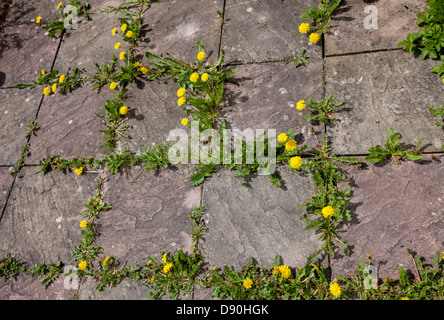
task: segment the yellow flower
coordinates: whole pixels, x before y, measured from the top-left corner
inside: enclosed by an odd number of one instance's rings
[[[285,133],[280,133],[282,134],[279,134],[277,138],[278,142],[283,143],[287,141],[288,137]]]
[[[123,50],[121,53],[120,51],[119,58],[121,60],[123,60],[125,56],[125,52]]]
[[[110,84],[110,89],[113,90],[115,89],[117,85],[115,84],[117,83],[113,82]]]
[[[79,167],[81,168],[77,168],[74,170],[77,175],[81,175],[83,171],[83,167]]]
[[[128,110],[128,107],[124,106],[122,106],[119,110],[120,114],[124,115],[127,114]]]
[[[105,266],[109,265],[109,261],[110,257],[109,256],[107,257],[103,260],[103,266]]]
[[[279,265],[279,270],[282,275],[283,278],[287,278],[291,276],[291,268],[290,270],[289,266],[285,265],[281,265],[280,267]]]
[[[201,80],[204,82],[206,82],[207,81],[209,77],[208,73],[203,73],[201,76]]]
[[[185,104],[186,99],[183,95],[182,98],[181,96],[178,100],[178,105],[181,106],[184,102]]]
[[[138,61],[134,63],[133,66],[133,67],[137,67],[141,66],[141,63]]]
[[[186,89],[184,88],[180,88],[179,90],[178,88],[177,95],[179,97],[183,96],[186,92]]]
[[[302,158],[298,156],[297,156],[290,158],[290,166],[295,169],[297,169],[301,167],[302,165]]]
[[[88,224],[87,221],[83,220],[80,222],[80,227],[82,228],[86,228]]]
[[[335,212],[334,213],[334,208],[330,206],[329,206],[322,208],[322,214],[324,218],[326,218],[333,215]]]
[[[50,95],[51,93],[51,89],[47,87],[45,87],[43,91],[43,94],[46,95]]]
[[[444,79],[443,77],[442,82],[444,85]]]
[[[163,271],[165,274],[169,272],[173,265],[173,263],[169,262],[171,263],[166,264],[163,268]]]
[[[166,252],[163,256],[162,261],[164,264],[166,263],[167,259],[166,255],[167,256]]]
[[[149,266],[152,262],[152,260],[150,260],[147,262],[147,266]]]
[[[195,72],[191,74],[190,79],[191,82],[196,82],[199,78],[199,74],[196,72]]]
[[[155,279],[154,276],[150,279],[150,282],[154,282]]]
[[[312,43],[317,43],[319,41],[320,37],[318,33],[311,33],[309,37],[309,41]]]
[[[78,264],[79,269],[83,271],[84,270],[87,268],[88,264],[86,261],[83,261]]]
[[[246,289],[250,289],[252,287],[253,281],[249,278],[247,278],[243,280],[243,285]]]
[[[60,7],[63,3],[64,2],[59,2],[57,6],[57,8],[61,8]]]
[[[182,125],[185,126],[188,124],[188,119],[187,118],[183,118],[181,122]]]
[[[119,49],[121,44],[120,43],[119,41],[118,43],[116,43],[114,47],[115,49]]]
[[[293,151],[297,146],[297,145],[296,141],[292,139],[293,140],[288,140],[285,145],[285,149],[289,151]]]
[[[133,36],[133,32],[130,30],[126,33],[126,37],[131,38]]]
[[[0,264],[0,268],[3,268],[3,264]]]
[[[199,60],[203,60],[205,57],[205,53],[203,52],[199,52],[197,55],[197,59]]]
[[[317,270],[319,271],[319,267],[316,265],[312,263],[311,262],[311,266]]]
[[[116,27],[112,29],[112,35],[115,35],[117,30]]]
[[[279,267],[275,266],[273,269],[273,274],[276,275],[280,273]]]
[[[57,85],[55,82],[52,86],[51,90],[53,91],[51,92],[55,92],[57,89]]]
[[[306,106],[306,104],[304,100],[300,100],[297,104],[296,106],[297,110],[303,110]]]
[[[38,25],[40,23],[42,18],[40,17],[42,16],[38,16],[35,21]]]
[[[65,78],[65,75],[62,74],[59,78],[58,82],[59,80],[59,83],[63,83]]]
[[[299,31],[300,33],[304,33],[304,34],[308,32],[310,28],[309,24],[307,23],[301,23],[299,26]]]
[[[43,69],[42,68],[41,75],[44,75],[45,74],[45,70]]]
[[[332,284],[329,289],[331,294],[335,297],[338,297],[341,293],[341,288],[336,282]]]
[[[124,33],[127,28],[127,24],[123,24],[121,27],[121,29]]]
[[[407,297],[402,297],[401,300],[409,300],[409,298]]]
[[[144,66],[140,68],[140,70],[143,74],[147,74],[148,72],[148,68],[145,66]]]
[[[371,256],[368,252],[367,255],[367,259],[371,259]]]

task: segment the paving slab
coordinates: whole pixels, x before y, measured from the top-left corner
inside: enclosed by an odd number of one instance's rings
[[[258,129],[270,130],[275,129],[277,135],[282,132],[287,132],[290,128],[294,128],[296,140],[299,145],[306,144],[316,144],[311,134],[310,126],[313,126],[317,134],[324,133],[324,125],[300,119],[311,112],[307,109],[300,111],[296,109],[296,105],[299,100],[304,100],[308,103],[309,97],[319,102],[323,97],[322,70],[322,61],[314,60],[306,66],[295,68],[293,64],[285,64],[281,62],[244,65],[236,65],[237,72],[227,79],[222,108],[219,117],[226,120],[228,128],[243,130],[250,128],[254,131]]]
[[[176,1],[163,1],[151,4],[150,8],[144,13],[143,20],[147,25],[136,50],[140,55],[144,56],[147,51],[157,55],[168,53],[173,57],[188,63],[192,63],[196,61],[197,52],[196,43],[198,41],[205,47],[208,54],[215,62],[218,57],[221,32],[221,21],[216,11],[223,12],[224,0],[178,0]]]
[[[48,155],[54,156],[59,155],[63,158],[88,157],[99,158],[107,154],[103,147],[106,136],[98,131],[106,129],[105,124],[96,114],[105,115],[100,106],[105,104],[107,99],[113,98],[113,94],[110,89],[105,88],[99,92],[96,91],[92,92],[88,85],[87,85],[65,95],[58,93],[44,97],[38,116],[39,129],[36,136],[32,136],[30,140],[30,156],[24,160],[26,164],[37,164]]]
[[[0,148],[2,151],[0,154],[0,165],[16,165],[21,158],[22,151],[28,140],[25,136],[27,132],[27,126],[30,121],[35,120],[42,96],[42,91],[38,88],[14,89],[0,89],[0,99],[2,103],[0,107]]]
[[[79,294],[79,300],[147,300],[149,292],[149,288],[143,284],[143,280],[125,279],[115,287],[109,287],[102,291],[98,291],[96,288],[99,282],[94,280],[90,277],[84,277],[80,285]]]
[[[209,267],[226,265],[238,271],[249,262],[251,256],[260,266],[267,267],[272,266],[276,255],[280,255],[283,259],[283,263],[293,268],[304,266],[308,257],[322,246],[322,242],[318,240],[320,235],[313,231],[305,231],[306,224],[299,218],[304,211],[295,208],[300,204],[304,203],[315,190],[310,177],[297,173],[289,172],[287,167],[279,167],[278,172],[283,180],[282,188],[278,188],[271,184],[268,177],[264,176],[253,177],[247,186],[243,186],[240,179],[235,177],[236,171],[221,170],[204,184],[203,200],[206,210],[204,218],[207,229],[200,242],[201,251]]]
[[[181,167],[176,170],[169,169],[164,171],[144,173],[144,169],[130,171],[127,177],[119,174],[114,175],[103,185],[104,197],[105,202],[113,204],[113,208],[102,215],[98,221],[98,236],[95,243],[102,247],[105,255],[113,255],[122,263],[126,261],[128,265],[145,265],[149,255],[153,255],[158,259],[161,254],[181,249],[185,252],[190,252],[192,243],[191,234],[191,222],[188,217],[192,212],[194,207],[200,205],[201,197],[201,187],[192,187],[187,177],[189,168]]]
[[[15,279],[10,279],[5,282],[2,278],[0,281],[0,300],[69,300],[74,295],[75,291],[64,288],[64,276],[62,275],[57,278],[54,282],[47,287],[42,287],[41,284],[43,279],[35,276],[32,276],[26,273],[22,273]]]
[[[322,49],[321,42],[314,45],[308,41],[308,35],[299,33],[298,29],[301,23],[310,21],[298,18],[304,11],[319,4],[316,0],[303,1],[299,0],[274,0],[262,1],[226,0],[221,47],[226,54],[226,63],[237,63],[242,64],[260,62],[281,61],[292,57],[295,51],[302,52],[303,47],[308,49],[308,55],[313,58],[322,56]]]
[[[87,199],[93,196],[97,185],[96,174],[89,174],[78,176],[73,173],[66,174],[59,172],[51,172],[45,175],[35,174],[39,169],[35,167],[24,167],[18,174],[2,217],[0,221],[0,232],[2,241],[0,243],[0,256],[5,256],[9,253],[32,265],[38,263],[52,263],[56,261],[61,261],[66,264],[72,262],[71,253],[72,248],[80,243],[81,237],[81,230],[79,226]]]
[[[395,49],[400,41],[406,39],[408,33],[417,32],[419,28],[416,24],[417,14],[424,11],[426,4],[426,0],[385,0],[373,1],[351,0],[344,0],[338,8],[334,11],[330,24],[329,32],[325,37],[325,52],[327,56],[332,55],[390,49]],[[372,20],[373,16],[377,17]]]
[[[369,148],[378,145],[385,145],[386,134],[390,127],[397,133],[401,134],[401,143],[410,146],[416,146],[420,139],[424,137],[423,150],[433,152],[441,151],[444,138],[441,130],[434,125],[434,117],[428,112],[429,108],[442,105],[442,99],[444,90],[441,79],[429,70],[439,62],[431,60],[422,60],[404,51],[393,51],[326,58],[326,97],[335,94],[335,101],[345,103],[336,114],[336,119],[327,124],[327,133],[331,137],[333,152],[341,154],[367,154]]]
[[[0,169],[0,193],[1,191],[0,197],[1,201],[0,202],[0,220],[1,218],[1,213],[2,213],[5,206],[13,184],[14,178],[10,173],[12,172],[8,169],[10,168],[2,167]]]
[[[413,261],[407,252],[407,248],[415,252],[425,259],[427,263],[431,263],[437,251],[443,252],[444,226],[444,165],[442,161],[432,161],[430,155],[426,155],[421,162],[404,162],[399,166],[392,162],[381,165],[370,165],[364,170],[359,170],[352,166],[343,167],[352,182],[351,187],[353,199],[350,204],[351,213],[353,220],[345,224],[341,236],[348,242],[352,249],[349,257],[338,255],[331,261],[332,267],[332,275],[345,274],[354,271],[357,267],[360,259],[365,261],[368,253],[372,256],[372,262],[378,269],[379,277],[383,279],[387,276],[391,278],[399,278],[398,269],[401,264],[405,270],[411,271],[416,277],[416,273]]]
[[[12,87],[16,84],[23,83],[30,83],[37,79],[42,70],[49,71],[53,63],[60,40],[47,37],[44,30],[35,23],[28,23],[13,26],[9,26],[1,28],[0,49],[0,88]]]

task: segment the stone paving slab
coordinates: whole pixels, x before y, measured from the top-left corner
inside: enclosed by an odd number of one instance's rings
[[[143,16],[144,24],[148,24],[146,31],[142,36],[137,48],[137,52],[144,57],[146,50],[156,55],[168,53],[173,57],[188,63],[192,63],[196,61],[197,50],[196,43],[198,41],[206,48],[207,52],[212,59],[216,61],[219,55],[219,47],[221,32],[221,21],[216,11],[223,12],[224,0],[178,0],[176,1],[162,1],[159,3],[153,3]]]
[[[43,25],[52,22],[54,18],[60,16],[61,8],[57,8],[57,4],[61,1],[55,0],[14,0],[10,8],[7,16],[3,26],[16,26],[22,24],[29,24],[37,26],[35,21],[38,16],[42,16],[41,25]]]
[[[53,283],[46,288],[41,286],[42,279],[25,273],[23,273],[16,279],[11,279],[4,282],[4,280],[0,278],[0,300],[69,300],[75,292],[72,290],[68,290],[64,288],[64,276],[62,275],[57,278]]]
[[[435,118],[428,112],[429,108],[442,105],[443,89],[442,82],[438,76],[429,70],[439,62],[431,60],[422,60],[404,51],[392,51],[326,58],[326,97],[335,94],[335,101],[345,103],[336,114],[336,119],[327,125],[327,133],[331,137],[333,152],[341,154],[367,154],[369,148],[378,145],[385,145],[386,133],[391,126],[396,133],[402,134],[401,143],[412,146],[416,146],[420,139],[424,137],[423,150],[431,152],[441,151],[444,138],[441,130],[434,125]]]
[[[210,266],[221,266],[226,265],[237,270],[249,263],[250,257],[254,258],[258,264],[264,267],[272,266],[276,255],[281,255],[284,264],[294,267],[300,267],[304,266],[308,257],[321,247],[322,243],[318,240],[320,235],[303,229],[307,226],[299,217],[304,211],[295,208],[300,204],[304,203],[314,191],[311,178],[298,173],[289,172],[287,167],[277,169],[283,181],[282,188],[277,188],[271,184],[268,177],[264,176],[253,177],[247,186],[243,186],[240,179],[235,177],[236,171],[221,170],[204,184],[203,200],[206,210],[204,217],[205,223],[208,229],[201,239],[200,245],[202,254]]]
[[[378,267],[379,277],[383,279],[387,276],[391,278],[399,278],[398,270],[399,264],[416,275],[413,261],[407,252],[407,248],[415,252],[427,261],[431,263],[437,251],[443,252],[444,226],[444,165],[442,161],[432,161],[430,155],[426,155],[420,163],[407,162],[397,165],[392,162],[381,165],[369,165],[365,170],[359,170],[352,166],[343,167],[352,182],[351,187],[353,199],[350,204],[353,221],[344,226],[344,232],[340,234],[352,247],[350,257],[336,256],[332,261],[332,276],[339,274],[344,275],[355,270],[360,259],[366,261],[367,252],[372,256],[372,263]]]
[[[400,41],[405,39],[409,33],[416,32],[420,29],[416,26],[417,14],[424,11],[426,4],[426,0],[381,0],[377,1],[348,0],[340,2],[342,3],[334,12],[330,24],[330,33],[326,34],[325,39],[325,52],[327,56],[332,55],[390,49],[395,49]],[[364,23],[372,13],[377,13],[377,29],[369,28],[365,27]],[[368,6],[375,6],[378,12],[368,9],[367,13],[363,10]]]
[[[90,277],[84,277],[80,285],[79,292],[79,300],[146,300],[149,293],[149,288],[142,284],[143,280],[125,279],[119,284],[115,287],[111,288],[108,288],[103,291],[98,291],[96,288],[99,282],[94,280]]]
[[[0,170],[0,193],[1,191],[0,197],[1,201],[0,202],[0,220],[1,218],[1,213],[2,213],[11,190],[13,184],[14,178],[11,174],[10,175],[11,171],[10,169],[5,167],[1,167]]]
[[[22,151],[28,140],[25,136],[27,132],[27,126],[30,121],[35,119],[40,103],[43,94],[39,88],[28,88],[26,89],[6,89],[0,90],[0,99],[2,102],[0,106],[0,165],[16,165],[21,158]]]
[[[181,167],[176,170],[168,170],[157,173],[153,172],[145,173],[143,169],[131,171],[126,178],[120,174],[111,176],[109,181],[105,182],[103,186],[104,196],[104,201],[113,204],[113,208],[102,215],[98,221],[98,236],[95,243],[102,247],[104,255],[113,255],[122,263],[126,261],[129,265],[145,265],[150,254],[158,258],[165,252],[172,252],[181,249],[185,252],[190,252],[192,243],[191,234],[191,222],[188,217],[192,212],[194,207],[200,205],[201,197],[201,187],[192,187],[186,177],[189,171],[186,167]]]
[[[95,174],[89,174],[78,176],[73,173],[65,174],[58,172],[51,172],[45,175],[35,173],[40,169],[33,167],[24,167],[18,174],[3,215],[0,221],[0,233],[2,237],[0,244],[0,256],[5,256],[9,252],[21,260],[30,264],[41,263],[52,263],[56,261],[67,263],[72,262],[71,251],[74,246],[80,243],[81,230],[79,226],[86,201],[94,194],[97,183]]]
[[[308,41],[308,35],[299,33],[298,28],[300,23],[310,21],[299,18],[303,11],[316,6],[319,2],[315,0],[304,1],[298,0],[272,0],[262,1],[228,0],[226,3],[221,47],[226,52],[226,63],[237,63],[242,64],[262,62],[279,61],[293,57],[295,51],[301,52],[303,48],[307,48],[309,57],[320,59],[322,50],[320,43],[313,45]]]
[[[37,136],[32,136],[30,142],[30,155],[25,160],[25,164],[37,164],[48,155],[54,156],[59,155],[63,158],[86,157],[94,157],[99,158],[105,155],[106,152],[103,147],[106,136],[98,131],[106,129],[104,123],[96,114],[105,115],[100,106],[105,104],[107,99],[112,98],[113,93],[107,88],[99,92],[93,92],[87,85],[65,95],[58,93],[44,97],[38,116],[38,123],[40,128],[37,132]]]
[[[20,83],[30,83],[37,79],[42,69],[49,72],[55,58],[58,45],[60,40],[47,37],[44,30],[35,23],[28,23],[13,26],[3,27],[0,32],[1,36],[0,41],[0,88],[10,87]]]
[[[319,102],[323,97],[322,72],[322,64],[320,60],[315,60],[306,66],[295,68],[293,64],[285,64],[281,62],[245,65],[235,66],[237,71],[227,80],[223,103],[219,117],[226,120],[228,128],[243,130],[250,128],[253,130],[262,129],[266,130],[275,129],[277,135],[282,132],[287,132],[290,128],[294,128],[298,145],[315,143],[310,131],[311,122],[300,119],[302,115],[311,114],[307,109],[300,111],[296,109],[296,105],[299,100],[306,100],[310,97]],[[317,134],[324,133],[324,125],[313,125]]]

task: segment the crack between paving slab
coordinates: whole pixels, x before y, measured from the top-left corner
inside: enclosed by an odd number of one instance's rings
[[[402,48],[390,48],[388,49],[380,49],[363,51],[357,52],[353,52],[337,54],[325,55],[326,58],[334,57],[338,57],[354,55],[366,54],[371,53],[384,52],[399,51],[404,49]]]
[[[14,187],[17,174],[16,173],[13,177],[13,181],[11,185],[11,187],[5,202],[4,206],[0,215],[0,223],[1,221],[3,216],[5,211],[6,211],[6,208],[10,197],[12,193],[13,187]]]
[[[221,23],[220,34],[219,42],[219,46],[218,50],[219,56],[220,57],[222,50],[222,42],[223,30],[225,22],[224,20],[225,18],[225,12],[226,4],[226,0],[224,0],[224,2],[222,8],[222,19],[223,23]]]

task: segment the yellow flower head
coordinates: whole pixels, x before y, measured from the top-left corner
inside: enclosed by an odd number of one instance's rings
[[[442,82],[444,85],[444,79],[443,77]]]
[[[304,100],[300,100],[297,104],[296,106],[297,110],[303,110],[306,106],[306,102]]]
[[[182,125],[185,126],[188,124],[188,119],[187,118],[183,118],[181,122]]]
[[[88,263],[86,261],[82,261],[78,264],[78,268],[83,271],[84,270],[88,267]]]
[[[81,168],[77,168],[74,170],[77,175],[81,175],[83,171],[83,167],[79,167]]]
[[[121,27],[121,29],[124,33],[127,28],[127,24],[123,24]]]
[[[50,95],[51,93],[51,89],[49,87],[45,87],[43,91],[43,94],[46,95]]]
[[[171,263],[166,264],[163,268],[163,272],[166,274],[167,273],[171,271],[169,270],[173,267],[173,263],[169,262]]]
[[[86,228],[88,224],[87,221],[83,220],[80,222],[80,227],[82,228]]]
[[[162,262],[165,264],[167,260],[167,255],[166,253],[163,255]]]
[[[106,266],[110,264],[109,259],[110,261],[110,256],[109,256],[104,259],[102,264],[104,265],[102,266]]]
[[[185,104],[186,99],[183,95],[182,98],[181,96],[178,100],[178,105],[181,106],[184,102]]]
[[[143,74],[147,74],[148,72],[148,67],[144,66],[140,68],[140,70]]]
[[[134,63],[133,66],[133,67],[137,67],[141,66],[141,63],[138,61]]]
[[[178,88],[177,95],[178,97],[182,97],[184,94],[185,96],[186,90],[185,88],[180,88],[179,90]]]
[[[283,278],[287,278],[291,276],[291,268],[290,270],[289,266],[285,265],[282,265],[278,267],[280,272],[281,273]]]
[[[206,82],[207,81],[209,77],[208,73],[203,73],[201,76],[201,81]]]
[[[63,3],[64,2],[59,2],[57,6],[57,8],[61,8],[60,7]]]
[[[150,279],[150,282],[154,282],[155,279],[154,276]]]
[[[40,23],[42,18],[40,17],[42,16],[38,16],[35,21],[38,25]]]
[[[291,139],[292,140],[288,140],[285,145],[285,149],[288,151],[293,151],[297,146],[297,144],[295,140]]]
[[[57,85],[55,82],[52,86],[51,90],[53,91],[51,92],[55,92],[57,89]]]
[[[332,284],[329,289],[331,294],[335,297],[338,297],[341,293],[341,288],[336,282]]]
[[[147,266],[149,266],[152,262],[152,260],[150,260],[147,262]]]
[[[115,49],[119,49],[121,44],[120,43],[119,41],[118,43],[116,43],[114,47]]]
[[[133,32],[130,30],[126,33],[126,37],[131,38],[133,36]]]
[[[113,90],[116,88],[117,84],[114,82],[113,81],[110,85],[110,89]]]
[[[308,32],[310,28],[309,24],[307,23],[301,23],[299,26],[299,32],[304,34]]]
[[[277,138],[278,142],[283,143],[287,141],[288,137],[285,133],[280,133],[282,134],[279,134]]]
[[[116,27],[112,29],[112,35],[115,35],[116,34],[117,28]]]
[[[409,298],[407,297],[402,297],[401,300],[409,300]]]
[[[128,107],[126,106],[122,106],[119,110],[120,114],[125,115],[126,115],[128,111]]]
[[[311,266],[315,269],[319,271],[319,267],[316,265],[312,263],[311,262]]]
[[[246,289],[250,289],[252,287],[253,281],[249,278],[247,278],[243,280],[243,285]]]
[[[302,163],[302,158],[298,156],[297,156],[290,158],[290,166],[295,169],[299,169],[302,165],[303,161]]]
[[[196,72],[195,72],[191,74],[190,79],[191,82],[196,82],[199,78],[199,74]]]
[[[120,51],[119,58],[121,60],[123,60],[125,56],[125,52],[123,50],[121,53]]]
[[[65,75],[62,74],[59,78],[58,82],[59,80],[59,83],[63,83],[65,78]]]
[[[278,275],[280,272],[279,267],[275,266],[273,269],[273,273],[274,275]]]
[[[327,206],[322,209],[322,214],[324,218],[326,218],[333,215],[335,212],[333,207],[331,206]]]
[[[203,52],[199,52],[197,55],[197,59],[199,60],[203,60],[205,57],[205,53]]]
[[[320,37],[321,36],[317,33],[311,33],[309,37],[309,41],[312,43],[317,43],[319,41]]]
[[[44,75],[45,74],[45,70],[43,69],[42,68],[41,74]]]

